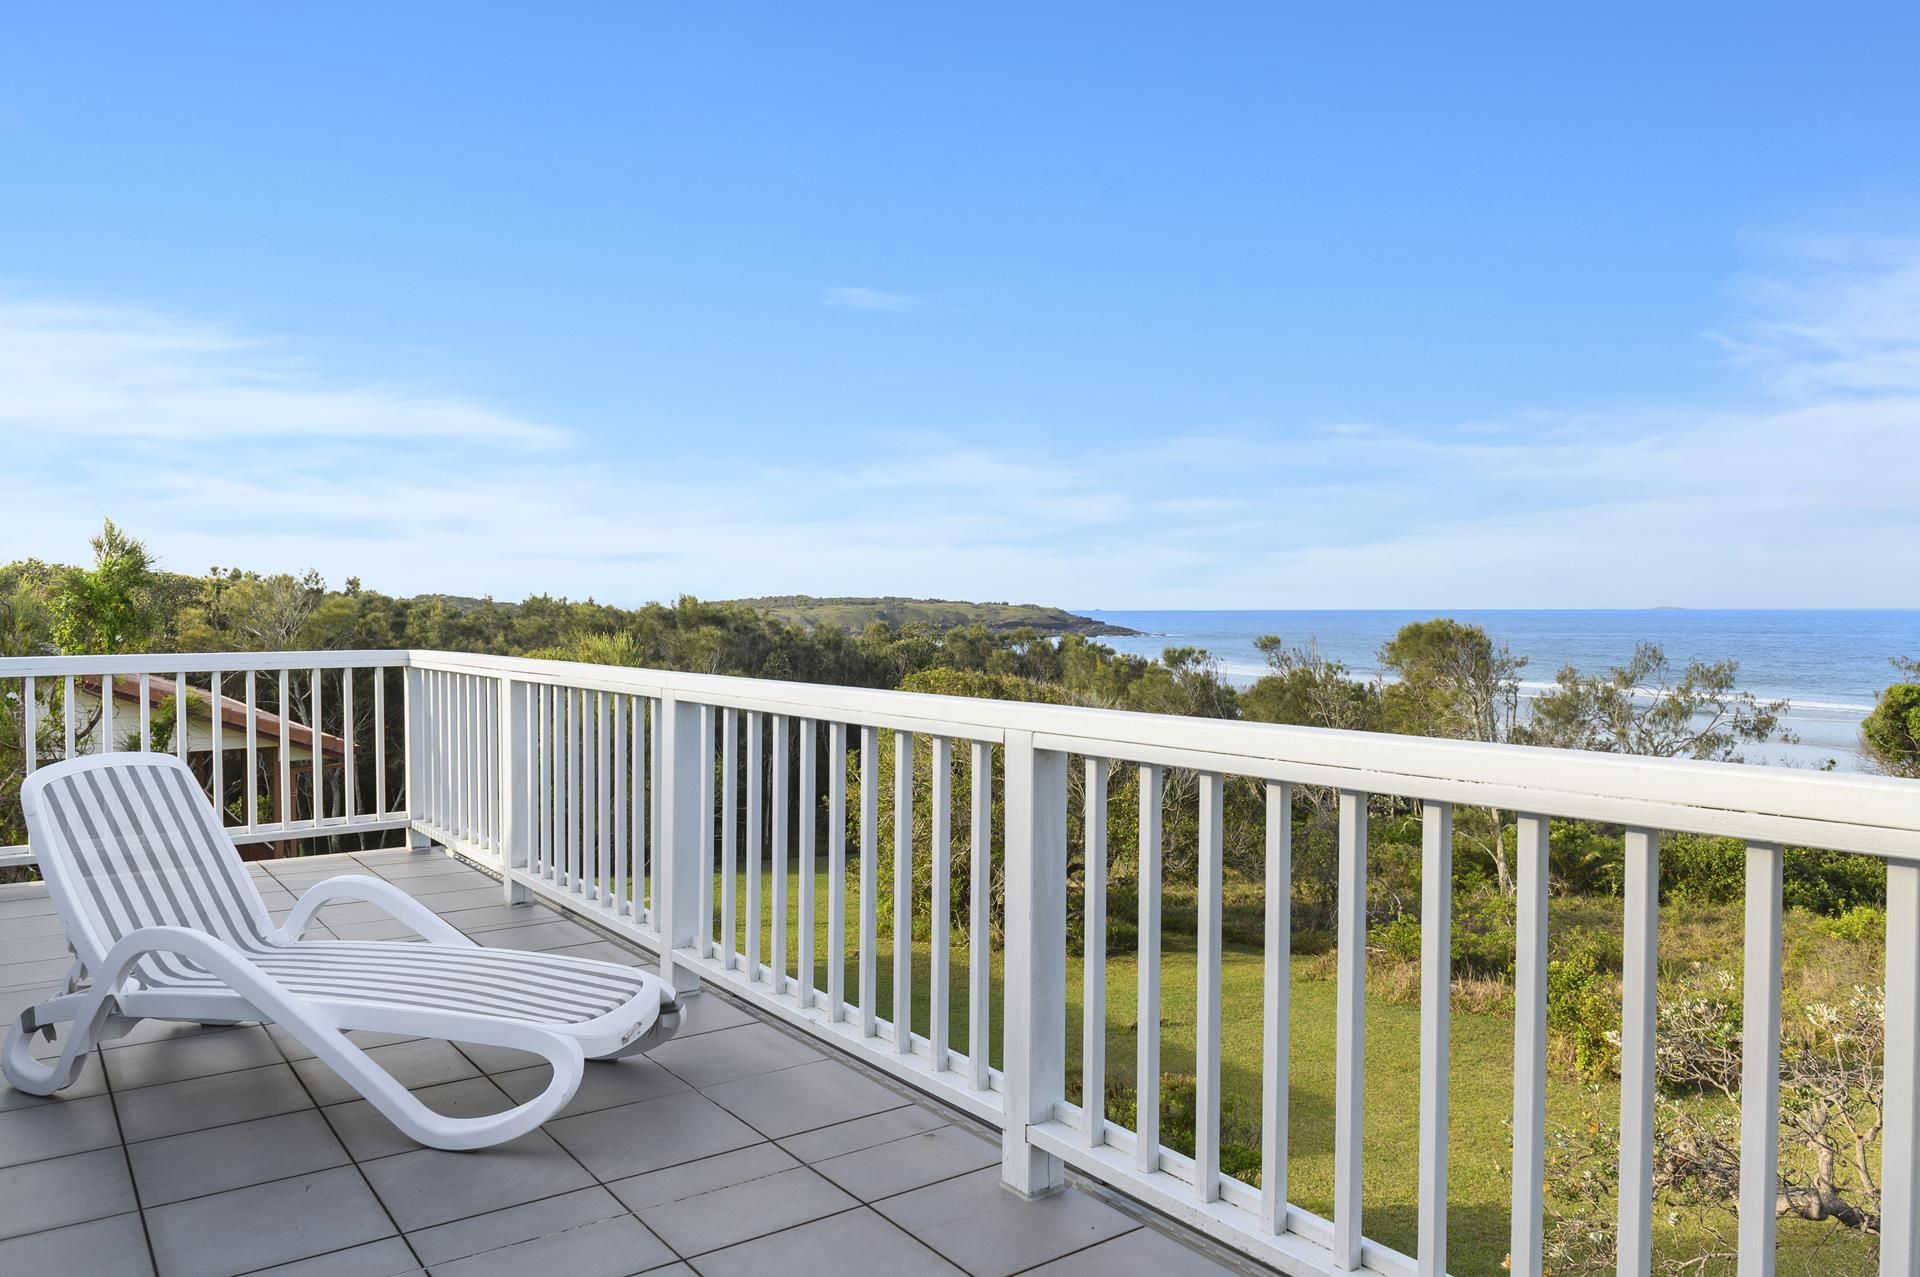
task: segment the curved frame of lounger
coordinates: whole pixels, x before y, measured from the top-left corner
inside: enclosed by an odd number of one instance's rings
[[[276,934],[285,943],[304,943],[299,938],[323,905],[335,900],[354,899],[376,904],[430,942],[457,947],[478,947],[478,943],[403,891],[384,880],[365,875],[341,875],[319,882],[303,893]],[[643,1052],[671,1037],[678,1028],[680,1007],[669,990],[660,997],[654,1018],[650,1021],[635,1017],[632,1001],[593,1020],[575,1024],[554,1024],[549,1030],[578,1040],[587,1059],[612,1060]]]
[[[296,943],[322,907],[335,900],[355,900],[374,904],[430,942],[457,947],[477,947],[477,943],[415,899],[385,880],[366,875],[349,874],[332,877],[316,883],[302,894],[278,930],[277,938],[287,943]]]
[[[53,999],[27,1010],[8,1030],[0,1066],[11,1086],[44,1096],[70,1085],[94,1042],[138,1017],[116,992],[141,957],[153,953],[176,953],[220,978],[253,1015],[277,1022],[351,1085],[399,1129],[423,1145],[446,1150],[471,1150],[501,1143],[536,1129],[569,1102],[583,1077],[585,1056],[578,1036],[534,1023],[458,1013],[308,999],[290,992],[226,942],[197,930],[161,925],[126,934],[107,954],[87,991]],[[450,1118],[427,1108],[344,1034],[353,1029],[414,1034],[535,1053],[549,1061],[554,1076],[538,1096],[502,1113],[472,1118]],[[57,1060],[46,1064],[31,1057],[28,1044],[35,1034],[69,1021],[72,1026]]]

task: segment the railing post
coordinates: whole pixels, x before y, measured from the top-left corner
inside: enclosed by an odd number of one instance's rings
[[[1067,761],[1065,753],[1035,749],[1031,733],[1008,732],[1005,744],[1005,1049],[1006,1109],[1002,1164],[1003,1184],[1027,1197],[1053,1192],[1065,1183],[1061,1161],[1028,1143],[1027,1126],[1051,1120],[1054,1103],[1065,1098],[1066,867],[1067,855]]]
[[[696,945],[701,881],[711,876],[710,847],[701,837],[703,777],[712,760],[701,755],[703,708],[668,693],[661,698],[660,731],[655,754],[660,767],[659,794],[661,821],[656,849],[657,865],[656,904],[661,941],[660,976],[683,996],[700,992],[698,973],[677,963],[674,951]]]
[[[500,737],[498,750],[499,776],[497,795],[499,807],[497,814],[504,900],[508,905],[528,903],[533,896],[524,878],[529,861],[528,848],[532,831],[528,762],[530,722],[529,700],[532,686],[502,675],[498,680]]]

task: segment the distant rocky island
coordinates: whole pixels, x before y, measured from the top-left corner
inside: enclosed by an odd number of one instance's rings
[[[814,628],[831,627],[857,633],[877,620],[893,626],[923,625],[942,630],[978,624],[1000,633],[1026,627],[1042,635],[1129,636],[1139,632],[1060,609],[1041,605],[891,597],[820,597],[789,595],[730,600],[782,620]]]

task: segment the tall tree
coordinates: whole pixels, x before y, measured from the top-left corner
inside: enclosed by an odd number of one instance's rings
[[[107,519],[100,534],[91,539],[95,562],[91,569],[73,568],[66,571],[52,602],[52,638],[61,651],[70,654],[108,654],[142,650],[159,623],[153,593],[155,578],[154,562],[144,543],[130,536]]]
[[[1525,735],[1528,743],[1605,752],[1741,762],[1743,746],[1794,738],[1780,727],[1781,716],[1789,707],[1785,700],[1765,701],[1738,687],[1738,662],[1730,659],[1717,662],[1690,661],[1676,679],[1669,659],[1657,644],[1640,643],[1629,663],[1598,675],[1584,675],[1571,666],[1559,670],[1554,689],[1534,699]]]
[[[1866,754],[1879,769],[1893,776],[1920,778],[1920,660],[1894,658],[1892,663],[1905,679],[1883,690],[1861,727],[1862,743]]]

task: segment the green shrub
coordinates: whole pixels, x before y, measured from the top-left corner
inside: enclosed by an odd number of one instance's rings
[[[1549,962],[1547,974],[1548,1028],[1568,1044],[1576,1071],[1590,1080],[1602,1079],[1617,1070],[1618,1046],[1614,1036],[1620,1013],[1594,947],[1581,942],[1563,959]]]

